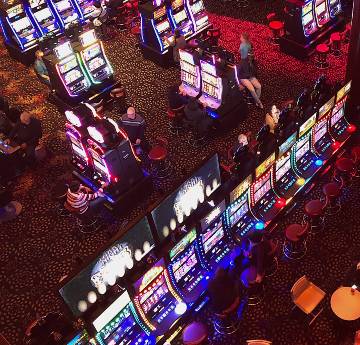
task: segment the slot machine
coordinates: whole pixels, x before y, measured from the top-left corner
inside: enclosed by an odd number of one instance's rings
[[[330,18],[333,19],[337,17],[342,11],[342,7],[341,2],[340,0],[329,0],[328,6],[329,10]]]
[[[181,298],[178,294],[173,286],[168,272],[165,266],[164,259],[161,259],[156,263],[133,285],[135,293],[133,300],[139,315],[142,321],[151,332],[157,337],[164,335],[178,321],[186,306]]]
[[[72,0],[49,0],[50,5],[57,14],[63,28],[66,29],[71,25],[75,24],[79,22],[81,17],[76,6],[70,1]]]
[[[182,86],[187,95],[191,97],[196,97],[199,95],[201,88],[201,77],[199,61],[195,58],[194,54],[189,51],[185,50],[179,50],[180,60],[181,74]]]
[[[90,89],[91,83],[86,74],[82,66],[79,62],[77,56],[72,47],[70,41],[67,41],[53,48],[53,54],[45,55],[43,59],[48,70],[51,84],[52,87],[59,98],[71,104],[75,104],[78,103],[85,98],[89,89]]]
[[[314,2],[315,12],[315,16],[318,27],[320,28],[329,22],[330,20],[329,10],[327,0],[315,0]]]
[[[137,157],[134,152],[130,142],[125,133],[117,126],[115,122],[110,119],[97,119],[94,125],[87,127],[88,132],[90,137],[87,141],[87,148],[93,163],[94,174],[90,182],[86,178],[84,182],[96,188],[105,184],[104,193],[107,198],[111,203],[115,203],[117,198],[123,193],[128,190],[140,181],[144,177]]]
[[[76,3],[79,9],[80,14],[82,21],[86,21],[89,20],[94,9],[93,8],[93,0],[74,0]]]
[[[128,292],[125,291],[118,297],[99,314],[97,316],[93,316],[92,324],[96,332],[95,338],[99,345],[120,345],[124,344],[131,345],[150,345],[152,342],[149,336],[150,332],[140,320],[139,316],[136,311],[134,304],[131,300]]]
[[[26,12],[23,3],[16,3],[6,4],[4,1],[0,6],[1,12],[0,10],[1,17],[0,22],[4,37],[6,47],[9,51],[10,55],[16,59],[21,61],[21,55],[24,55],[28,52],[31,57],[30,65],[34,59],[34,52],[38,44],[38,40],[40,36],[40,33],[31,21]]]
[[[201,264],[196,240],[197,236],[196,228],[193,228],[174,246],[169,250],[169,260],[168,271],[173,284],[177,292],[187,304],[195,302],[206,290],[208,278],[208,272]]]
[[[315,124],[312,130],[312,145],[313,149],[317,156],[326,161],[332,155],[333,151],[332,145],[334,141],[329,132],[328,115]]]
[[[65,340],[64,344],[69,345],[94,345],[95,343],[93,339],[91,339],[87,331],[86,330],[82,330],[73,336],[69,339]]]
[[[38,28],[42,36],[52,34],[56,35],[61,33],[61,27],[57,18],[55,14],[53,13],[46,0],[28,0],[28,2],[26,5],[26,10],[29,16]]]
[[[204,105],[209,108],[216,110],[221,106],[223,93],[223,82],[222,78],[218,76],[214,61],[210,61],[200,60],[201,71],[202,87],[202,95],[199,100]]]
[[[82,33],[79,37],[80,45],[74,46],[75,50],[79,53],[83,65],[92,83],[96,85],[101,83],[101,87],[105,87],[106,81],[111,81],[113,76],[113,70],[105,54],[103,45],[101,41],[97,39],[96,34],[94,29]]]
[[[226,207],[225,200],[215,206],[209,214],[200,221],[199,234],[197,239],[202,265],[210,271],[214,270],[220,266],[224,268],[228,267],[230,263],[229,255],[233,246],[233,242],[227,228],[224,225],[224,214]]]
[[[141,39],[142,45],[144,49],[149,49],[155,53],[162,55],[168,52],[169,45],[166,39],[173,40],[174,38],[165,1],[161,0],[157,0],[153,2],[149,1],[139,5],[140,19]]]
[[[203,0],[185,0],[186,6],[188,10],[193,23],[195,33],[199,33],[211,26],[210,25],[208,16],[207,16]]]
[[[170,8],[169,13],[171,20],[173,24],[173,29],[178,28],[185,37],[186,38],[191,37],[194,33],[194,26],[189,15],[188,10],[185,6],[185,0],[171,0],[170,3]]]
[[[256,225],[259,221],[256,217],[252,212],[249,206],[250,205],[249,194],[250,196],[249,189],[252,182],[252,176],[250,175],[235,188],[230,194],[230,204],[227,208],[225,212],[225,223],[228,230],[229,231],[234,234],[235,237],[240,240],[244,237],[251,231],[255,229]]]
[[[273,181],[277,194],[281,197],[288,199],[295,195],[302,186],[304,181],[300,178],[296,174],[291,165],[291,151],[292,147],[296,142],[297,136],[297,132],[295,132],[281,145],[279,147],[279,151],[278,158],[274,166]]]
[[[272,162],[267,169],[268,171],[261,174],[255,174],[259,177],[254,181],[250,187],[250,192],[251,208],[253,213],[259,218],[266,223],[272,220],[279,212],[283,206],[285,206],[275,191],[273,183],[274,178],[272,175],[272,169],[268,169],[271,167],[275,160],[275,153],[270,158]],[[263,170],[262,166],[268,159],[257,168]]]

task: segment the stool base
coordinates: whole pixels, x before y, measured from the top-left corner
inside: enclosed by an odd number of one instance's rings
[[[287,245],[286,242],[284,243],[283,248],[283,252],[286,258],[290,259],[291,260],[299,260],[303,258],[306,254],[307,252],[307,248],[306,241],[305,241],[301,244],[303,245],[299,245],[300,249],[299,247],[298,250],[292,250],[294,249],[290,248],[290,244]]]
[[[214,325],[215,330],[220,334],[226,335],[230,335],[236,332],[239,328],[239,324],[240,322],[237,316],[237,313],[233,316],[229,317],[229,320],[218,318],[215,320]]]
[[[315,67],[319,69],[324,70],[329,68],[329,63],[327,62],[322,62],[318,61],[315,63]]]
[[[270,277],[274,275],[277,271],[279,266],[278,259],[277,257],[274,257],[273,261],[270,267],[266,270],[265,271],[265,277]]]

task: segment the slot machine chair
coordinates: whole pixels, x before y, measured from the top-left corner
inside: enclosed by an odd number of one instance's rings
[[[214,326],[215,329],[219,334],[228,335],[235,333],[239,328],[239,324],[240,322],[237,311],[240,305],[240,297],[237,297],[233,303],[227,310],[222,312],[223,313],[214,313],[215,317]]]
[[[335,32],[331,34],[330,39],[330,51],[332,55],[336,57],[340,57],[342,55],[341,46],[342,40],[341,36],[339,32]]]
[[[207,327],[204,323],[200,322],[193,322],[191,323],[185,327],[182,333],[182,339],[183,345],[202,345],[206,343],[208,339],[208,335],[209,335]]]
[[[324,230],[325,210],[327,206],[327,200],[324,202],[318,199],[314,199],[307,202],[304,207],[305,214],[304,215],[303,222],[309,222],[310,224],[310,230],[311,234],[315,235],[319,233]]]
[[[322,191],[324,195],[326,203],[327,203],[326,214],[331,215],[337,214],[341,209],[341,206],[340,197],[343,185],[335,182],[329,182],[323,186]]]
[[[330,50],[327,44],[323,43],[322,44],[318,44],[316,47],[316,58],[315,67],[319,69],[325,69],[329,68],[329,64],[327,60],[328,55],[330,51]]]
[[[245,289],[248,300],[248,305],[250,305],[254,306],[259,304],[263,301],[264,295],[265,290],[264,289],[263,281],[259,283],[256,282],[257,270],[255,266],[251,266],[247,268],[246,268],[241,274],[240,278],[242,285]]]
[[[272,33],[271,42],[272,44],[279,45],[279,41],[282,36],[283,36],[284,32],[284,23],[278,20],[274,20],[269,23],[269,29],[270,29]]]
[[[167,114],[169,121],[169,130],[171,134],[178,135],[184,128],[184,111],[185,105],[183,105],[178,108],[174,109],[168,108],[167,113]]]
[[[337,182],[342,183],[345,187],[349,187],[352,183],[352,179],[354,172],[355,165],[353,161],[349,158],[343,157],[341,157],[337,159],[335,163],[335,167],[333,179]]]
[[[296,260],[300,259],[304,257],[307,251],[307,243],[306,243],[310,227],[310,225],[308,222],[304,224],[292,224],[286,227],[285,232],[285,239],[283,245],[283,252],[286,258],[292,260]]]
[[[163,179],[169,177],[172,171],[171,163],[168,159],[168,142],[166,138],[157,137],[155,144],[150,150],[148,154],[148,158],[149,158],[152,169],[152,175],[159,179]]]

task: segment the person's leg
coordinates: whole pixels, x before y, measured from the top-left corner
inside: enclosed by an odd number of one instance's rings
[[[261,85],[259,81],[258,82],[257,78],[254,77],[250,79],[250,83],[251,82],[255,89],[255,91],[259,99],[260,99],[261,95]]]
[[[257,94],[253,85],[250,81],[251,80],[245,79],[240,79],[241,83],[249,90],[257,105],[261,107],[262,107],[262,104]]]
[[[95,199],[90,201],[88,210],[86,211],[86,215],[93,216],[97,214],[101,209],[102,208],[104,203],[106,200],[106,198],[104,197],[98,197]]]
[[[25,150],[25,155],[24,159],[26,164],[31,165],[33,165],[34,164],[36,160],[35,153],[36,145],[28,145]]]

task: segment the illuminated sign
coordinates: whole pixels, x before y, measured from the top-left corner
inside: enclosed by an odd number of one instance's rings
[[[104,143],[104,139],[101,133],[93,126],[88,126],[87,129],[89,134],[93,139],[99,143]]]
[[[336,98],[336,102],[338,102],[346,95],[350,92],[351,86],[352,81],[349,81],[349,82],[337,92]]]
[[[297,139],[297,132],[295,132],[289,136],[284,143],[282,143],[279,147],[278,159],[279,158],[281,158],[295,143]]]
[[[323,105],[319,110],[319,119],[320,119],[330,111],[333,107],[335,103],[335,96],[333,96],[330,100]]]
[[[175,259],[184,249],[196,239],[196,230],[195,228],[190,231],[171,249],[169,253],[169,257],[171,261]]]
[[[315,113],[305,122],[300,126],[299,133],[299,138],[300,138],[311,129],[316,122],[316,116],[317,114]]]
[[[201,220],[201,229],[205,229],[207,227],[213,222],[221,216],[221,215],[225,210],[226,207],[225,200],[224,200],[216,206],[214,208],[208,215]]]
[[[66,112],[65,110],[65,115],[68,121],[72,124],[77,127],[79,127],[81,126],[81,122],[79,118],[75,115],[73,111],[71,111],[67,110]]]
[[[257,178],[263,175],[270,167],[275,161],[275,152],[274,152],[266,159],[256,168],[255,173],[256,178]]]
[[[246,192],[250,186],[252,182],[252,177],[250,174],[246,179],[239,184],[230,194],[230,203],[232,203],[239,198],[242,194]]]

